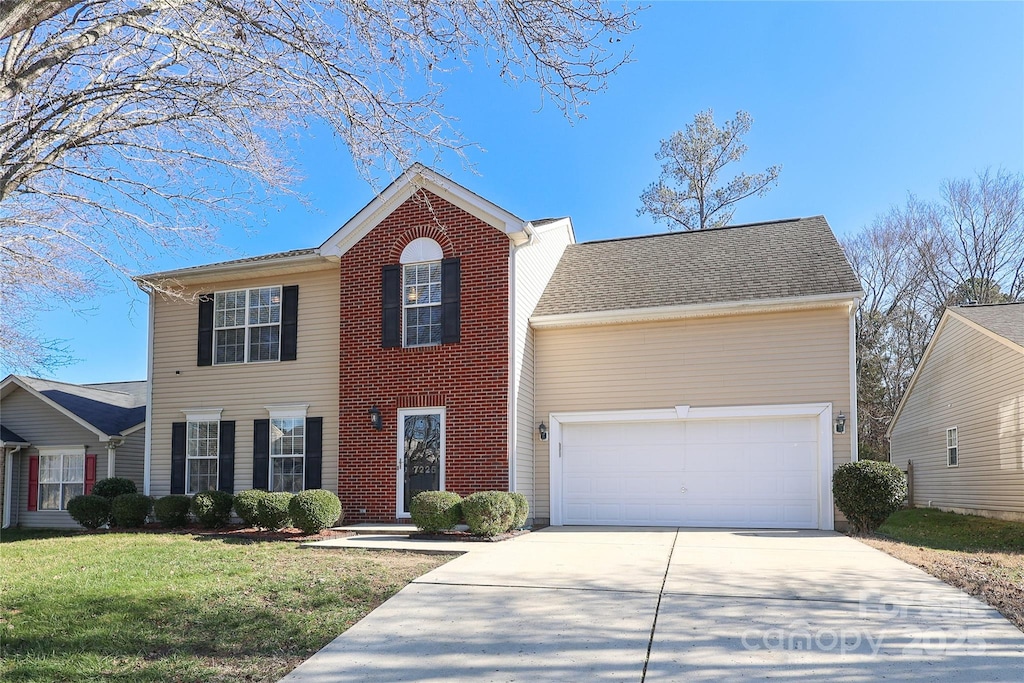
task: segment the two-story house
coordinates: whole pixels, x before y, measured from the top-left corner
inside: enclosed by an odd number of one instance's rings
[[[139,285],[157,282],[182,288],[184,299],[152,295],[147,490],[155,495],[255,488],[294,491],[315,486],[337,491],[349,521],[392,521],[407,517],[410,497],[420,490],[516,490],[528,495],[535,521],[559,523],[832,527],[831,474],[834,465],[856,457],[852,341],[853,309],[860,286],[823,217],[577,245],[569,218],[527,221],[418,164],[387,188],[319,247],[143,276]]]

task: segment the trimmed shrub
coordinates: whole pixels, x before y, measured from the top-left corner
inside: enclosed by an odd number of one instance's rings
[[[227,524],[230,518],[233,501],[233,496],[229,493],[217,490],[211,490],[198,493],[192,498],[190,508],[191,512],[204,528],[214,528],[221,527]]]
[[[527,498],[521,493],[515,492],[509,494],[515,503],[516,510],[512,524],[509,530],[519,529],[525,526],[529,513],[529,504]]]
[[[472,494],[463,499],[461,504],[463,515],[471,533],[481,536],[493,536],[508,531],[513,523],[516,512],[516,504],[514,500],[506,491],[484,491]]]
[[[93,485],[92,494],[104,497],[111,501],[117,497],[124,494],[133,494],[138,492],[136,485],[132,480],[120,477],[112,477],[99,480]]]
[[[907,493],[906,476],[896,465],[884,462],[863,460],[845,464],[836,469],[833,478],[833,492],[836,506],[850,522],[854,533],[865,534],[878,528],[894,512],[899,510]]]
[[[257,518],[258,526],[272,530],[281,529],[290,525],[290,519],[289,504],[294,496],[290,493],[284,492],[271,492],[260,498],[257,504]]]
[[[459,523],[462,517],[461,498],[457,493],[446,491],[424,491],[415,495],[411,500],[410,509],[412,522],[420,529],[428,533],[435,533],[440,531],[449,530]]]
[[[243,521],[247,526],[254,527],[262,526],[259,523],[259,511],[258,507],[259,501],[268,495],[267,491],[260,489],[253,489],[240,492],[235,495],[233,503],[234,511]]]
[[[143,526],[153,507],[153,501],[151,497],[136,493],[125,493],[114,498],[111,504],[111,515],[113,520],[118,526],[128,528],[135,528]]]
[[[67,511],[74,520],[85,528],[94,529],[101,527],[109,523],[111,515],[111,501],[105,497],[97,495],[80,495],[69,499],[67,506]]]
[[[159,498],[153,504],[153,515],[163,526],[171,528],[179,528],[187,525],[191,502],[191,498],[186,495],[173,494]]]
[[[289,504],[289,512],[293,524],[307,534],[318,533],[339,521],[342,517],[342,507],[338,496],[329,491],[320,489],[308,489],[294,495]]]

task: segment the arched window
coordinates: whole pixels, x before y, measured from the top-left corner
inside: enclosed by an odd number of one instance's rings
[[[403,338],[405,347],[433,345],[442,343],[442,266],[443,250],[437,242],[429,238],[422,237],[414,240],[407,245],[401,254],[402,278]]]

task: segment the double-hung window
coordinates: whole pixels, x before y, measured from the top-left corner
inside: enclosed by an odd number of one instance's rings
[[[219,421],[188,421],[187,426],[186,449],[186,494],[193,494],[218,488],[219,428]]]
[[[440,344],[442,327],[441,284],[441,261],[403,265],[403,271],[404,346],[408,347]]]
[[[278,286],[219,292],[214,295],[214,364],[222,364],[271,361],[280,360],[282,287]]]
[[[946,441],[947,463],[948,467],[958,467],[958,427],[954,427],[946,430]]]
[[[85,493],[85,457],[84,449],[80,453],[52,452],[41,450],[39,457],[38,488],[38,510],[66,510],[68,501],[74,497]]]
[[[296,493],[302,491],[304,487],[305,433],[305,417],[272,417],[270,421],[270,490]]]

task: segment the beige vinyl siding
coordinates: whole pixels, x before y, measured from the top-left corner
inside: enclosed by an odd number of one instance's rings
[[[115,450],[115,470],[116,476],[131,479],[141,493],[144,485],[144,463],[145,429],[141,429],[125,437],[124,443]]]
[[[1024,354],[982,333],[950,314],[932,342],[932,346],[892,430],[891,445],[892,461],[904,469],[911,459],[914,464],[914,504],[1024,520]],[[946,429],[957,426],[959,442],[958,467],[947,467]]]
[[[172,423],[186,420],[184,409],[221,408],[221,420],[236,421],[234,487],[236,492],[252,488],[253,421],[270,418],[266,406],[280,404],[309,404],[307,417],[323,417],[323,454],[322,487],[336,492],[338,472],[339,278],[337,267],[323,270],[228,281],[198,286],[190,290],[199,293],[277,285],[299,285],[297,356],[296,361],[204,366],[197,366],[198,305],[156,298],[154,311],[151,425],[151,495],[162,496],[170,492],[170,455]]]
[[[813,403],[832,403],[834,412],[850,413],[850,388],[849,306],[787,312],[731,315],[664,321],[536,330],[537,417],[545,419],[553,412],[668,408],[678,405],[697,407]],[[549,518],[549,476],[548,445],[535,441],[538,450],[536,486],[538,518]],[[849,432],[833,436],[834,464],[850,461],[851,444]]]
[[[538,421],[534,412],[534,378],[535,350],[534,331],[529,326],[529,320],[566,247],[572,242],[572,236],[567,223],[535,234],[533,241],[515,251],[514,272],[514,331],[513,414],[514,426],[513,443],[516,467],[516,490],[526,495],[532,511],[536,504],[534,488],[535,465],[534,458],[534,435]]]

